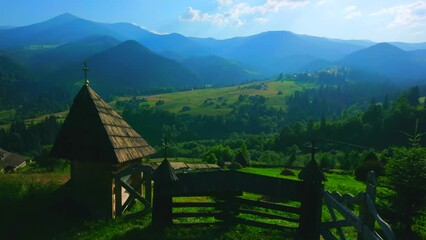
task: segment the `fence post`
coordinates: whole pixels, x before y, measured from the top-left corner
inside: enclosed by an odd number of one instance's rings
[[[117,217],[122,215],[123,210],[122,209],[122,191],[121,186],[118,181],[119,177],[114,177],[114,191],[115,197],[114,195],[115,205],[115,214],[113,214],[113,218]]]
[[[172,223],[172,191],[174,182],[179,181],[175,173],[168,160],[163,160],[159,167],[155,171],[153,177],[154,182],[153,205],[152,220],[152,224],[154,228],[162,229],[168,224]]]
[[[143,189],[144,189],[144,196],[147,201],[151,204],[151,208],[152,206],[152,176],[152,172],[146,173],[143,174],[147,174],[146,178]]]
[[[360,205],[359,216],[360,220],[364,223],[364,226],[369,228],[370,230],[374,232],[374,227],[375,221],[374,217],[368,210],[368,208],[366,200],[367,194],[375,203],[376,193],[377,179],[373,170],[367,173],[366,190],[364,201],[362,201]],[[363,236],[363,232],[359,232],[358,235],[357,239],[360,240],[364,239]]]
[[[317,240],[320,236],[321,213],[322,207],[322,196],[323,186],[322,182],[326,180],[324,175],[318,166],[315,160],[313,158],[299,174],[299,179],[303,180],[303,194],[301,204],[301,210],[300,221],[298,231],[298,237],[301,239]]]

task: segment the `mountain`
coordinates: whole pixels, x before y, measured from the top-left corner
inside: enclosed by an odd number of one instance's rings
[[[390,44],[406,51],[423,50],[425,50],[426,48],[426,42],[420,43],[413,43],[395,42],[390,42]]]
[[[321,60],[334,61],[352,52],[363,48],[356,45],[345,43],[338,43],[322,38],[303,35],[298,35],[290,32],[282,31],[268,32],[242,38],[234,38],[222,41],[216,49],[216,54],[220,56],[244,63],[261,72],[268,74],[273,74],[281,72],[297,72],[303,70],[303,67],[314,61]]]
[[[156,88],[190,88],[203,85],[196,75],[181,64],[175,61],[156,54],[133,40],[129,40],[118,45],[112,48],[92,56],[87,59],[90,71],[89,76],[92,85],[102,94],[124,94],[141,90],[145,90]],[[82,80],[81,65],[76,65],[72,67],[58,71],[56,75],[61,75],[64,80],[69,83],[75,83],[78,78]]]
[[[25,97],[32,93],[32,91],[36,91],[33,82],[29,81],[30,75],[28,71],[22,66],[15,62],[11,59],[5,56],[0,55],[0,109],[7,109],[13,106],[19,105]]]
[[[184,66],[198,74],[199,78],[206,82],[208,84],[216,86],[223,86],[242,83],[242,82],[254,79],[260,75],[253,71],[251,71],[245,68],[240,64],[236,62],[225,59],[221,57],[210,55],[211,56],[187,58],[181,62]]]
[[[401,53],[401,66],[396,63],[387,63],[373,62],[365,67],[357,59],[366,57],[351,55],[364,49],[368,52],[376,43],[365,40],[344,40],[324,38],[297,34],[286,31],[276,31],[266,32],[246,37],[238,37],[222,40],[210,38],[203,38],[187,37],[177,33],[163,34],[156,34],[131,23],[119,23],[109,24],[90,21],[68,14],[64,14],[46,21],[26,26],[9,29],[0,29],[0,54],[6,55],[14,61],[40,74],[40,78],[44,78],[49,75],[57,77],[58,69],[66,69],[81,63],[84,59],[112,48],[124,41],[133,40],[149,49],[151,53],[160,54],[172,60],[173,66],[184,59],[189,59],[184,63],[201,77],[206,78],[205,82],[214,82],[213,74],[208,74],[207,66],[219,70],[227,69],[219,79],[220,84],[227,82],[237,82],[242,79],[251,78],[251,73],[247,75],[247,71],[257,73],[259,77],[265,77],[282,73],[291,73],[316,70],[329,67],[343,58],[342,63],[357,67],[364,68],[399,77],[405,76],[407,70],[416,70],[421,61],[415,60],[420,58],[413,53]],[[426,49],[426,43],[391,43],[404,49]],[[415,77],[422,73],[410,72],[410,77]],[[413,62],[413,67],[405,66],[406,62]],[[385,68],[390,66],[396,66],[389,70]],[[66,76],[61,74],[59,81]],[[381,61],[380,55],[376,60]],[[366,62],[372,61],[367,57]],[[373,50],[372,54],[379,54]],[[229,79],[232,74],[235,78]]]
[[[22,27],[12,28],[14,29],[0,31],[0,48],[6,48],[19,47],[31,45],[60,45],[72,42],[95,35],[106,35],[116,37],[117,34],[107,28],[104,27],[100,24],[79,18],[69,14],[64,14],[47,21]]]
[[[414,51],[416,52],[405,51],[388,43],[380,43],[375,45],[348,55],[339,62],[341,64],[353,68],[381,74],[393,79],[414,79],[425,78],[426,74],[426,54],[422,51]]]
[[[55,48],[49,49],[38,54],[32,55],[29,64],[35,71],[47,73],[63,68],[67,66],[74,65],[81,62],[89,57],[93,55],[104,51],[112,48],[120,44],[120,41],[112,37],[108,36],[90,36],[90,37],[74,42],[66,44],[60,46]]]
[[[70,14],[64,14],[43,22],[22,27],[17,27],[12,29],[0,30],[0,48],[14,48],[32,45],[60,45],[77,41],[95,35],[103,35],[112,37],[121,41],[130,40],[135,40],[151,49],[153,51],[159,52],[169,50],[179,52],[194,53],[189,56],[199,56],[208,51],[199,46],[190,39],[175,33],[162,35],[153,33],[133,24],[127,23],[118,23],[112,24],[98,23],[82,19]]]

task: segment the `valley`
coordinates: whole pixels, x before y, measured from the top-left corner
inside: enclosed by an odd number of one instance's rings
[[[425,237],[425,217],[426,127],[426,42],[349,40],[270,30],[248,35],[221,39],[188,36],[177,33],[158,33],[131,23],[103,23],[65,13],[46,20],[19,27],[0,27],[0,146],[2,153],[0,160],[0,211],[5,217],[0,218],[0,231],[15,239],[138,239],[142,236],[158,239],[205,239],[207,233],[211,239],[281,239],[285,236],[293,239],[294,231],[277,227],[277,219],[264,218],[258,226],[235,224],[225,228],[210,225],[194,228],[168,226],[159,230],[153,220],[158,211],[151,208],[158,195],[150,196],[150,191],[160,185],[157,168],[167,169],[165,182],[178,181],[175,170],[182,179],[207,173],[218,178],[213,181],[191,182],[165,205],[189,206],[190,216],[198,216],[203,206],[209,206],[209,214],[219,210],[226,214],[225,220],[215,217],[175,219],[173,223],[197,224],[207,220],[222,220],[228,224],[235,209],[240,210],[243,217],[257,212],[260,207],[239,209],[243,204],[220,206],[236,196],[277,208],[283,207],[299,214],[305,210],[301,203],[310,197],[299,196],[305,168],[312,172],[305,182],[325,191],[353,194],[370,191],[374,207],[390,225],[400,239],[421,239]],[[109,212],[108,219],[98,219],[95,213],[72,200],[70,196],[104,197]],[[321,204],[313,212],[322,212],[317,223],[330,226],[337,221],[326,205],[326,198],[320,195]],[[233,180],[221,187],[240,184],[230,196],[212,193],[218,182],[228,178]],[[27,157],[24,165],[6,166],[6,157],[13,152]],[[351,213],[364,218],[366,194],[356,197],[360,206],[349,206]],[[332,231],[335,236],[346,234],[349,239],[357,239],[358,231],[354,226]],[[163,159],[207,166],[203,169],[175,168]],[[366,175],[373,170],[378,178],[377,193],[373,195]],[[206,22],[211,15],[198,13],[198,18],[180,19],[179,24]],[[208,195],[190,196],[186,189],[208,186]],[[263,215],[288,220],[288,215],[276,216],[276,209],[268,209]],[[301,217],[287,222],[287,227],[301,227]],[[88,191],[81,194],[71,194],[76,183]],[[371,230],[383,235],[376,218]],[[286,183],[289,187],[289,195],[276,191]],[[277,188],[267,189],[270,183],[279,183]],[[17,228],[21,224],[28,226],[24,232]],[[104,193],[97,192],[101,185],[106,189]],[[183,211],[173,215],[182,216],[189,213]],[[247,181],[235,180],[237,175]]]

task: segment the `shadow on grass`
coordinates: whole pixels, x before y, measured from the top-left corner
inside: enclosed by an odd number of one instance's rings
[[[64,232],[68,231],[73,228],[81,228],[85,220],[91,216],[80,206],[76,204],[67,197],[70,188],[69,183],[60,186],[56,184],[42,184],[34,182],[26,182],[21,179],[8,178],[10,179],[4,179],[0,185],[0,230],[2,239],[52,239]]]
[[[240,224],[236,226],[229,227],[222,225],[204,225],[192,227],[183,226],[178,224],[168,227],[163,232],[150,226],[151,220],[150,209],[132,213],[131,211],[123,216],[114,220],[108,219],[93,219],[85,208],[75,203],[69,198],[71,190],[69,182],[63,185],[57,184],[41,184],[37,182],[26,181],[18,177],[11,177],[5,178],[0,176],[0,239],[112,239],[116,240],[127,239],[181,239],[185,240],[202,239],[236,239],[240,240],[249,239],[291,239],[292,234],[283,230],[257,228]],[[137,206],[134,210],[138,210]]]

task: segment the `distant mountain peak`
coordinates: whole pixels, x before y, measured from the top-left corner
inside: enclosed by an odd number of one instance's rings
[[[392,56],[399,55],[405,55],[407,52],[391,44],[386,42],[382,42],[361,50],[358,52],[362,52],[367,53],[371,55]]]
[[[49,22],[64,23],[73,21],[79,19],[81,19],[80,18],[76,16],[69,13],[66,13],[59,15],[48,20],[46,21]]]
[[[376,44],[366,49],[375,49],[388,50],[401,51],[405,51],[389,43],[385,42],[381,42],[381,43]]]

